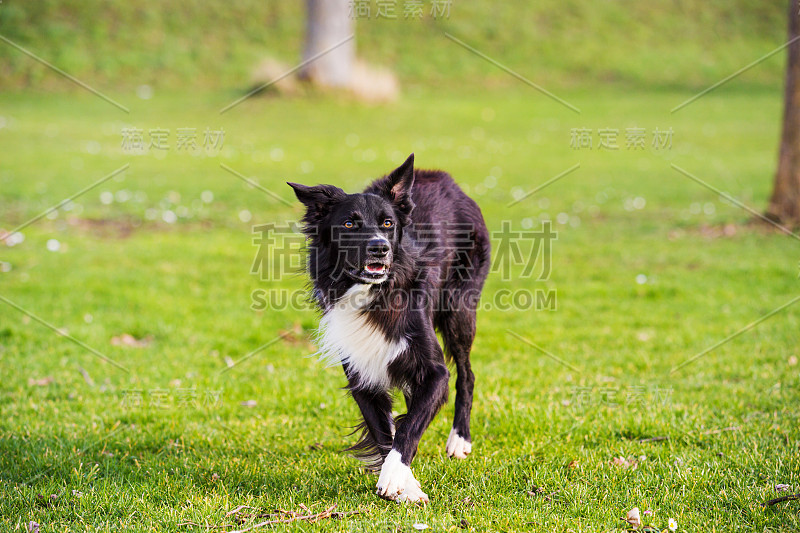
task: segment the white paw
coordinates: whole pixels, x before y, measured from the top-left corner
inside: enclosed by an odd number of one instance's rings
[[[426,503],[429,501],[428,497],[421,489],[420,483],[416,480],[410,468],[402,463],[400,453],[393,449],[387,456],[382,466],[377,484],[376,491],[378,495],[384,498],[398,502],[419,502]]]
[[[419,483],[414,480],[417,483],[413,483],[406,487],[402,492],[398,494],[394,501],[402,503],[428,503],[429,501],[428,495],[421,490]]]
[[[461,459],[466,458],[468,454],[470,454],[472,450],[472,446],[471,442],[459,436],[455,428],[452,428],[446,444],[446,449],[448,457],[455,457]]]

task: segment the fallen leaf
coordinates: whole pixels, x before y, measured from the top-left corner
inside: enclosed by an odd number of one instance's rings
[[[638,529],[641,525],[641,521],[640,512],[638,507],[634,507],[634,508],[627,512],[625,520],[627,522],[631,525],[633,529]]]
[[[47,386],[54,383],[54,379],[51,375],[46,377],[37,379],[33,378],[29,378],[28,383],[29,386]]]
[[[576,460],[573,460],[566,466],[570,469],[574,469],[578,468],[579,464],[580,463]]]
[[[788,361],[789,366],[796,366],[798,363],[798,358],[794,355],[790,357]]]
[[[300,322],[295,322],[290,329],[285,329],[279,330],[278,335],[286,343],[292,345],[306,344],[307,340]]]
[[[240,403],[241,406],[251,408],[256,406],[257,404],[258,403],[254,400],[248,400]]]
[[[111,340],[111,344],[115,346],[123,346],[141,348],[145,347],[150,345],[152,341],[152,336],[148,336],[141,339],[137,339],[133,336],[129,334],[125,333],[118,336],[114,336]]]
[[[611,462],[612,465],[626,469],[630,468],[635,470],[638,466],[638,461],[635,457],[627,458],[621,456],[618,457],[614,457]]]

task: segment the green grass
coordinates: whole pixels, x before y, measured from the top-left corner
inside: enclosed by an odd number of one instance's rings
[[[781,104],[779,87],[746,91],[732,83],[672,115],[669,110],[694,94],[692,90],[568,90],[557,94],[582,110],[580,116],[520,84],[498,92],[413,93],[391,106],[364,107],[331,97],[251,100],[221,116],[217,111],[238,95],[223,91],[157,91],[152,101],[113,95],[132,109],[129,116],[85,92],[67,95],[5,93],[0,96],[2,163],[0,167],[0,226],[10,229],[129,162],[129,170],[74,200],[72,207],[24,228],[25,242],[0,251],[11,271],[0,273],[0,295],[124,365],[121,371],[0,301],[0,530],[21,530],[32,520],[45,531],[206,531],[176,525],[184,521],[224,525],[226,512],[242,504],[260,508],[359,511],[357,515],[277,528],[322,531],[411,531],[417,521],[443,532],[466,522],[472,531],[623,531],[621,517],[633,506],[654,511],[646,520],[664,529],[672,516],[684,531],[793,530],[800,528],[796,501],[761,509],[758,503],[780,495],[773,486],[784,482],[800,493],[797,408],[800,307],[791,307],[672,374],[676,366],[800,294],[798,241],[747,223],[749,215],[671,168],[673,163],[760,210],[767,202],[775,161]],[[342,372],[307,357],[316,315],[307,307],[252,311],[252,291],[302,291],[304,278],[293,274],[265,282],[251,275],[253,224],[295,221],[301,214],[219,167],[223,163],[290,201],[285,181],[336,183],[354,191],[414,150],[419,166],[446,168],[478,199],[493,232],[507,219],[515,230],[566,213],[572,223],[556,224],[552,274],[546,282],[520,278],[522,265],[512,264],[510,280],[495,272],[487,283],[483,304],[495,304],[503,290],[556,289],[557,311],[486,308],[481,313],[473,357],[477,383],[473,419],[474,453],[464,462],[446,460],[444,446],[452,415],[452,401],[427,430],[413,468],[432,501],[424,509],[387,503],[373,496],[374,481],[341,449],[353,442],[345,426],[357,420],[356,407],[344,394]],[[226,129],[221,153],[198,158],[172,150],[164,157],[126,154],[120,147],[122,127],[170,128],[188,127]],[[643,127],[649,136],[646,150],[574,150],[569,146],[572,128],[614,128]],[[303,332],[268,347],[225,372],[227,356],[235,361],[295,326]],[[581,168],[510,208],[509,201],[578,163]],[[674,130],[672,149],[656,150],[648,145],[654,128]],[[145,348],[115,346],[110,339],[124,333],[151,340]],[[634,471],[610,464],[617,456],[645,457]],[[508,334],[510,329],[569,364],[563,365]],[[176,405],[188,388],[196,391],[196,405]],[[184,214],[173,225],[160,220],[165,209]],[[143,390],[144,406],[130,406],[131,390]],[[50,376],[54,382],[40,387],[28,381]],[[100,202],[103,192],[118,195],[109,206]],[[159,409],[155,400],[162,392],[171,405]],[[47,251],[51,238],[61,243],[60,252]],[[214,193],[211,203],[201,201],[203,190]]]
[[[443,87],[512,85],[517,82],[447,39],[444,34],[448,32],[544,86],[584,87],[601,82],[627,86],[695,87],[699,91],[786,42],[786,2],[782,0],[755,2],[748,0],[674,0],[669,2],[552,0],[453,1],[447,17],[431,16],[432,0],[423,0],[424,19],[404,19],[404,0],[396,0],[396,19],[377,18],[377,1],[371,0],[370,17],[356,20],[358,54],[368,61],[395,70],[406,90],[433,83]],[[304,1],[242,0],[231,2],[201,2],[197,0],[175,0],[142,4],[120,0],[41,0],[34,2],[6,0],[0,6],[0,33],[91,85],[131,92],[141,84],[180,89],[190,87],[247,89],[252,69],[267,55],[293,65],[299,61],[304,37]],[[0,41],[0,87],[61,87],[45,68]],[[784,64],[782,53],[760,64],[757,75],[746,74],[739,81],[756,85],[772,85],[781,81]]]

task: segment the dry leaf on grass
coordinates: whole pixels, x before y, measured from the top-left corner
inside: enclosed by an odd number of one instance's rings
[[[124,332],[122,335],[112,337],[111,344],[115,346],[121,346],[141,348],[149,346],[152,341],[152,336],[148,336],[141,339],[137,339],[133,336]]]
[[[282,338],[283,342],[293,346],[305,346],[306,349],[313,350],[315,349],[313,345],[309,340],[300,322],[295,322],[290,329],[283,329],[278,332],[278,336]]]
[[[642,526],[640,512],[638,507],[634,507],[634,508],[627,512],[626,517],[623,519],[629,524],[630,524],[633,529],[637,529]]]
[[[636,469],[638,466],[638,459],[634,457],[626,458],[622,456],[618,456],[620,457],[615,457],[611,460],[611,464],[618,467],[625,469]]]
[[[43,378],[29,378],[28,383],[29,386],[41,386],[39,387],[47,386],[55,382],[53,376],[47,376]]]

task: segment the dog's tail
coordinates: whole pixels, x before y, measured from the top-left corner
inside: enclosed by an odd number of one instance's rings
[[[362,422],[355,426],[350,436],[360,433],[359,440],[352,446],[345,449],[348,452],[352,452],[354,456],[362,462],[364,467],[368,472],[375,473],[379,472],[385,458],[388,454],[390,450],[384,446],[379,445],[375,440],[369,431],[366,422]]]

